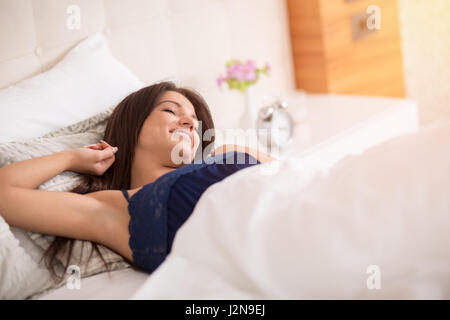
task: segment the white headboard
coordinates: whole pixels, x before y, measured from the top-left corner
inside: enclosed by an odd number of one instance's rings
[[[264,79],[254,87],[256,92],[266,93],[274,90],[280,92],[293,90],[294,86],[286,6],[285,2],[279,0],[72,0],[0,0],[0,89],[49,69],[81,40],[94,33],[103,32],[108,40],[112,53],[143,81],[148,84],[165,79],[175,80],[180,84],[190,86],[198,90],[208,100],[217,127],[227,127],[238,119],[242,111],[240,93],[219,90],[215,80],[225,69],[224,63],[231,58],[252,59],[258,64],[271,63],[273,73],[269,79]],[[79,30],[75,18],[78,14],[79,9]]]

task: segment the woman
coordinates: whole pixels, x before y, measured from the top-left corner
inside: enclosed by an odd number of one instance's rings
[[[57,253],[70,243],[65,273],[69,263],[74,239],[92,241],[98,253],[97,243],[107,246],[125,258],[128,262],[145,271],[151,272],[159,266],[169,252],[176,232],[189,216],[202,193],[211,185],[239,170],[255,164],[270,161],[275,159],[251,149],[233,145],[223,146],[212,152],[213,157],[193,162],[199,148],[200,140],[208,129],[215,129],[207,104],[199,94],[192,90],[176,87],[172,82],[162,82],[139,90],[126,97],[115,109],[108,121],[103,140],[97,144],[15,163],[0,169],[0,211],[6,221],[12,226],[55,236],[55,240],[45,254],[47,265],[55,276],[54,262]],[[83,182],[71,192],[44,191],[35,189],[41,184],[66,170],[74,171],[83,175]],[[237,155],[245,155],[245,163],[240,165],[237,161]],[[214,140],[201,142],[204,151]],[[201,137],[197,132],[201,123]],[[212,163],[208,160],[220,160]],[[228,160],[231,156],[233,165]]]

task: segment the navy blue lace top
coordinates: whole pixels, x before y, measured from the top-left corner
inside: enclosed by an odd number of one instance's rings
[[[233,151],[204,159],[201,163],[188,164],[163,175],[153,182],[145,185],[129,199],[127,191],[121,190],[128,202],[128,209],[130,216],[129,230],[130,236],[129,243],[133,257],[133,262],[138,268],[151,273],[162,263],[171,250],[172,243],[177,231],[190,215],[203,192],[211,185],[240,170],[260,163],[257,159],[246,153]]]

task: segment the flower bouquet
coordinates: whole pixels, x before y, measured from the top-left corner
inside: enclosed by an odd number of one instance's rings
[[[259,79],[261,74],[269,76],[270,69],[270,65],[266,63],[263,68],[257,68],[252,60],[247,60],[244,64],[241,60],[233,59],[226,63],[226,76],[218,76],[217,81],[218,85],[220,88],[225,81],[227,83],[230,90],[236,89],[245,94],[248,87],[257,83]]]
[[[256,113],[252,105],[248,87],[257,83],[262,73],[268,77],[271,69],[269,64],[267,63],[261,68],[257,68],[252,60],[247,60],[244,64],[241,60],[233,59],[226,63],[226,76],[219,76],[217,79],[217,83],[220,89],[224,83],[227,83],[230,90],[237,90],[244,94],[245,98],[245,109],[240,121],[239,126],[244,129],[255,128],[256,124]]]

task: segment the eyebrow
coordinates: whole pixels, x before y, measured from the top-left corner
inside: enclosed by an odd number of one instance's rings
[[[170,100],[165,100],[163,101],[162,101],[158,103],[157,102],[157,106],[165,102],[170,102],[181,108],[182,108],[181,104],[180,104],[177,102]],[[195,113],[191,116],[198,121],[198,119]]]

